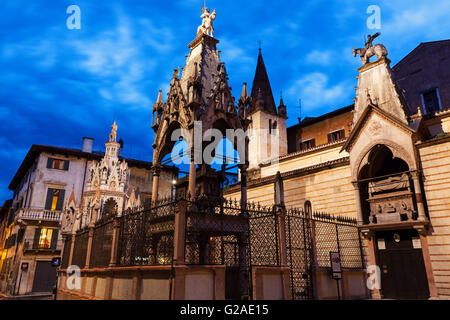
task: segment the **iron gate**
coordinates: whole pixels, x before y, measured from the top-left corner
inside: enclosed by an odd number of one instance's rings
[[[292,299],[297,300],[308,300],[313,298],[312,281],[312,268],[313,262],[312,258],[311,235],[311,220],[305,217],[303,211],[296,209],[292,209],[287,212],[286,219],[286,248],[288,263],[290,269],[290,283]]]

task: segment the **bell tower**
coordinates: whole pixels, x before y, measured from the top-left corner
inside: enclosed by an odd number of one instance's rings
[[[274,99],[269,79],[261,52],[260,48],[257,61],[257,65],[252,87],[249,111],[252,124],[251,124],[249,148],[249,169],[254,169],[258,168],[260,164],[287,154],[287,141],[286,122],[287,116],[286,107],[281,96],[278,111]],[[247,90],[245,83],[243,92]]]

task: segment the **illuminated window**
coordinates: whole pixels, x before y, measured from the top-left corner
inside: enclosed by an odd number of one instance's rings
[[[65,190],[61,189],[57,189],[49,188],[47,194],[46,202],[45,205],[45,209],[47,210],[56,211],[60,211],[63,209],[63,205],[65,193]]]
[[[53,229],[43,228],[40,230],[40,234],[38,243],[38,247],[42,249],[49,249],[51,246],[52,237],[53,233]]]
[[[61,191],[57,189],[53,189],[53,193],[51,206],[51,210],[54,211],[56,210],[58,202],[60,192]]]

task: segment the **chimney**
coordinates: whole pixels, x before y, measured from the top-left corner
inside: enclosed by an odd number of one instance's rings
[[[83,152],[92,153],[93,145],[93,143],[94,139],[92,138],[87,137],[83,137],[83,141],[82,150]]]

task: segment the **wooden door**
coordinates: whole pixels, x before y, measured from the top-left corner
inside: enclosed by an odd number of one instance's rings
[[[36,266],[34,278],[32,292],[51,292],[53,287],[56,283],[56,267],[52,266],[51,261],[37,261]]]
[[[427,278],[419,236],[415,230],[397,230],[391,231],[377,232],[376,240],[377,240],[377,262],[381,272],[381,290],[384,298],[391,299],[427,299],[429,296],[429,291]]]

